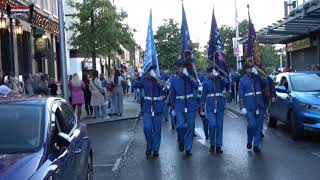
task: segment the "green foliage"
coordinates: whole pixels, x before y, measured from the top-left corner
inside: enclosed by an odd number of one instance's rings
[[[120,44],[127,45],[134,45],[133,35],[128,25],[123,22],[127,16],[127,13],[122,10],[119,12],[117,12],[116,7],[111,5],[110,1],[100,0],[84,0],[81,2],[74,0],[69,0],[69,5],[77,10],[76,17],[74,23],[68,28],[74,32],[71,38],[70,42],[73,47],[79,50],[88,58],[94,50],[98,55],[106,56],[111,55],[111,51],[117,51]],[[94,32],[91,23],[92,20],[92,16],[94,20]]]
[[[180,31],[179,24],[172,19],[167,20],[165,18],[163,24],[159,26],[157,31],[155,35],[155,40],[157,49],[159,65],[162,69],[166,69],[173,70],[175,66],[176,59],[178,58],[180,45]]]

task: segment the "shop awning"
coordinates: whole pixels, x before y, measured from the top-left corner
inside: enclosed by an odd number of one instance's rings
[[[258,41],[265,44],[285,44],[293,41],[307,36],[314,33],[320,32],[320,0],[310,0],[292,10],[288,16],[280,20],[275,23],[260,30],[256,32]],[[240,43],[246,43],[247,37],[240,39]]]

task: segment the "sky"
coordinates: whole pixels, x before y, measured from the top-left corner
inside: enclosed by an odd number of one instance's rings
[[[182,4],[181,0],[113,0],[116,6],[125,10],[128,14],[127,22],[131,28],[137,29],[137,32],[133,34],[136,41],[142,48],[145,48],[145,44],[150,8],[152,8],[153,18],[153,29],[155,34],[158,26],[162,24],[164,19],[172,18],[179,23],[181,23],[182,10],[181,5]],[[208,42],[209,38],[212,14],[212,10],[214,6],[216,19],[219,27],[223,25],[235,26],[235,0],[184,0],[184,4],[189,28],[191,40],[193,42],[198,42],[203,46]],[[247,4],[250,4],[250,14],[257,31],[279,20],[284,16],[283,3],[284,0],[237,0],[238,16],[239,21],[241,21],[248,18],[247,8]]]

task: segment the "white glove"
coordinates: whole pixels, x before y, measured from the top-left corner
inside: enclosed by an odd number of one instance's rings
[[[252,67],[252,73],[256,75],[258,75],[258,72],[256,68],[254,67]]]
[[[199,86],[198,89],[198,91],[202,92],[203,88],[203,86]]]
[[[188,70],[185,68],[183,68],[183,73],[185,76],[189,76]]]
[[[175,110],[172,110],[171,114],[173,115],[171,116],[176,116],[176,114]]]
[[[214,69],[212,71],[213,76],[216,77],[220,74]]]
[[[154,78],[156,78],[156,74],[154,70],[152,68],[149,72],[149,75]]]
[[[241,113],[245,115],[246,113],[247,115],[247,109],[245,108],[241,108]]]

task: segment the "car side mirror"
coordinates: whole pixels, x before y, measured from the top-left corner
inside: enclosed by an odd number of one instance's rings
[[[62,132],[61,131],[58,135],[58,142],[57,142],[59,147],[68,147],[71,143],[71,138],[69,137],[70,136]]]
[[[288,92],[285,86],[276,86],[275,88],[276,92],[283,93],[287,93]]]

